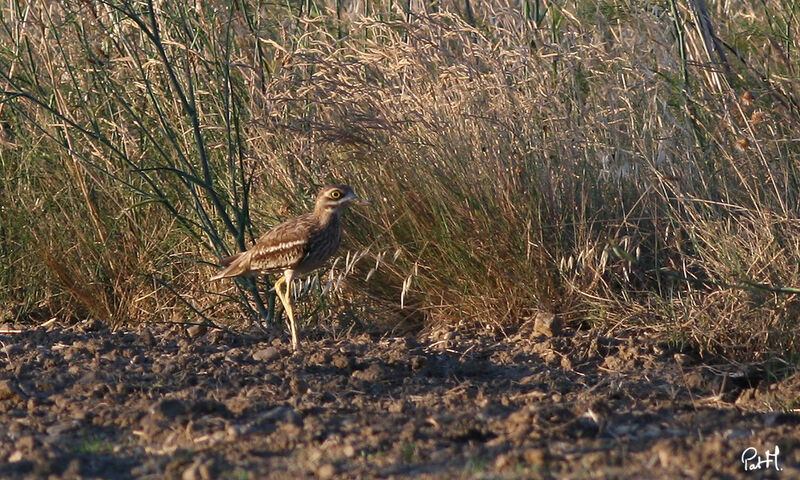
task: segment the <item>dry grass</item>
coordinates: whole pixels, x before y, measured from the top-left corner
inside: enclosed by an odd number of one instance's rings
[[[310,196],[319,184],[342,179],[376,202],[373,208],[350,216],[348,248],[363,255],[345,268],[349,284],[330,305],[371,306],[360,318],[380,316],[387,328],[407,318],[420,319],[429,328],[507,330],[544,309],[610,329],[646,324],[704,351],[747,360],[778,355],[793,362],[799,347],[797,334],[800,243],[797,83],[791,79],[797,55],[796,6],[780,3],[723,5],[646,5],[630,2],[519,5],[496,2],[441,4],[435,13],[411,2],[411,12],[395,4],[303,2],[303,8],[220,3],[216,10],[196,4],[88,2],[40,7],[13,3],[4,7],[0,62],[4,135],[0,166],[4,226],[0,232],[0,281],[18,317],[29,315],[37,304],[51,313],[64,310],[122,321],[195,316],[169,289],[212,318],[232,318],[229,299],[255,319],[270,309],[247,284],[235,295],[221,297],[195,282],[212,271],[199,263],[247,246],[252,238],[280,219],[310,207]],[[151,303],[144,311],[133,307],[145,298]],[[41,253],[24,252],[31,241]]]

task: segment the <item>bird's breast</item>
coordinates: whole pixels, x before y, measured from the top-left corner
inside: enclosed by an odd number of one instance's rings
[[[305,256],[297,266],[296,269],[300,274],[307,273],[321,266],[332,256],[336,253],[341,243],[342,229],[338,216],[334,216],[327,224],[311,231],[309,237]]]

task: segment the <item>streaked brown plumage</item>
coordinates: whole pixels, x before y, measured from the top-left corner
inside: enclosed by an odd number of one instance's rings
[[[225,268],[209,280],[213,281],[222,279],[282,271],[284,275],[275,282],[274,288],[289,317],[293,349],[297,350],[297,333],[291,303],[291,285],[294,278],[304,275],[322,266],[339,248],[342,232],[341,215],[344,209],[354,203],[367,203],[354,194],[352,188],[346,185],[325,186],[317,195],[313,211],[284,222],[261,236],[253,247],[246,251],[221,260],[220,264]],[[280,288],[283,284],[287,285],[285,291]]]

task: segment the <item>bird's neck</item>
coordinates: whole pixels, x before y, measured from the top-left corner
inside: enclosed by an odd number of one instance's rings
[[[341,215],[341,211],[339,209],[331,208],[320,207],[315,209],[312,215],[313,217],[320,226],[325,226],[338,221]]]

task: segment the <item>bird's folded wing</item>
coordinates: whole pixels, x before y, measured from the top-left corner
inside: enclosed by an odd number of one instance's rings
[[[222,260],[221,264],[227,267],[211,279],[212,280],[292,268],[305,257],[309,234],[313,224],[309,216],[302,216],[277,226],[259,238],[255,245],[247,251]]]
[[[249,251],[252,252],[251,269],[265,271],[290,268],[294,267],[306,254],[309,236],[313,223],[310,215],[303,215],[277,226],[262,236]]]

